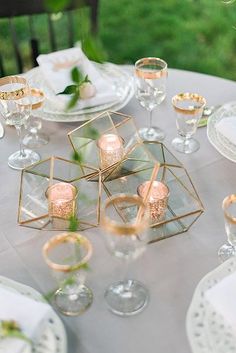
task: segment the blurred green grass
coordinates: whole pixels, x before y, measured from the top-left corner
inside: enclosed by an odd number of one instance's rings
[[[236,4],[226,5],[220,0],[128,0],[113,1],[109,0],[100,0],[99,19],[99,36],[108,54],[109,61],[117,63],[134,63],[138,58],[146,56],[156,56],[167,60],[169,67],[201,72],[236,80],[236,61],[235,57],[236,47],[236,30],[232,27],[236,26]],[[14,73],[13,54],[9,47],[9,34],[7,28],[7,23],[2,23],[0,33],[0,50],[7,59],[7,68],[9,73]],[[25,56],[26,69],[29,68],[30,55],[27,43],[28,28],[26,28],[24,18],[18,20],[17,30]],[[39,16],[35,19],[36,27],[36,33],[39,33],[42,40],[41,51],[46,52],[50,51],[49,47],[45,16]],[[88,32],[87,10],[78,11],[75,22],[78,40]],[[59,16],[54,22],[58,28],[60,41],[59,48],[65,47],[66,37],[66,18]]]

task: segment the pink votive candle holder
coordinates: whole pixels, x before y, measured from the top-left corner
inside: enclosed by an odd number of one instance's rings
[[[147,202],[149,208],[149,212],[151,220],[154,222],[159,222],[163,220],[164,219],[167,208],[169,195],[169,189],[164,183],[157,181],[153,181],[153,182]],[[150,185],[150,181],[146,181],[138,186],[137,192],[140,197],[143,198],[146,196],[148,189]]]
[[[123,157],[124,153],[124,149],[123,145],[124,143],[123,139],[119,136],[115,134],[103,134],[99,139],[97,142],[97,145],[99,149],[100,159],[100,165],[101,169],[104,169],[120,161]]]
[[[76,200],[78,192],[76,187],[71,184],[63,182],[59,182],[51,186],[49,186],[46,192],[46,196],[48,200],[48,204],[49,216],[63,219],[68,220],[70,217],[75,215],[76,207]]]

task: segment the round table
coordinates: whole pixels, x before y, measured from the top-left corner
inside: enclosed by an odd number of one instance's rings
[[[228,80],[192,72],[170,69],[168,80],[168,94],[166,100],[153,113],[153,122],[164,129],[167,135],[164,143],[186,167],[205,207],[205,212],[186,233],[149,245],[145,254],[131,265],[129,274],[145,283],[150,292],[150,303],[143,312],[133,317],[123,318],[116,316],[107,310],[103,297],[106,286],[115,280],[122,278],[123,266],[107,252],[99,228],[84,232],[93,243],[94,251],[87,282],[94,292],[94,302],[91,308],[78,318],[61,317],[66,328],[68,343],[68,353],[154,353],[158,352],[169,353],[177,352],[189,353],[190,349],[186,334],[185,326],[186,314],[196,285],[203,276],[218,265],[217,251],[226,238],[221,204],[224,196],[235,192],[235,179],[236,165],[220,155],[211,145],[207,139],[206,128],[197,129],[196,137],[201,145],[200,150],[193,154],[185,156],[172,150],[171,141],[176,135],[175,115],[171,105],[171,97],[178,93],[187,91],[199,93],[205,97],[208,105],[223,104],[236,99],[236,83]],[[52,232],[34,230],[16,225],[20,179],[20,173],[9,168],[7,164],[7,157],[19,147],[15,129],[7,125],[5,137],[0,140],[1,159],[0,172],[1,191],[0,196],[0,217],[1,221],[0,236],[0,274],[33,287],[44,294],[52,288],[52,277],[41,255],[42,245],[52,236]],[[79,123],[53,123],[45,121],[43,125],[50,135],[50,143],[38,150],[43,158],[54,155],[70,158],[71,148],[66,134],[76,127]],[[139,127],[148,124],[148,114],[134,98],[121,112],[134,116]]]

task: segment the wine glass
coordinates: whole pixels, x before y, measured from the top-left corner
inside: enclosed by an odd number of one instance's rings
[[[104,207],[101,214],[101,224],[104,230],[104,234],[107,247],[110,253],[120,259],[124,262],[128,262],[135,259],[141,255],[144,251],[149,238],[148,230],[149,228],[149,215],[148,210],[142,199],[137,195],[119,194],[113,196],[106,200]],[[136,280],[128,278],[112,284],[108,287],[105,293],[105,299],[109,309],[114,313],[123,316],[127,316],[135,314],[143,310],[147,303],[149,298],[148,291],[143,284]]]
[[[142,106],[149,112],[150,116],[150,120],[149,127],[139,129],[139,134],[143,140],[156,141],[161,141],[165,139],[165,134],[160,128],[152,126],[152,115],[153,111],[158,105],[162,103],[166,96],[167,65],[165,61],[161,59],[153,57],[139,59],[135,64],[136,88],[136,96]]]
[[[10,125],[14,125],[16,128],[20,143],[20,150],[12,154],[8,159],[8,164],[11,168],[20,170],[40,160],[40,155],[30,149],[24,149],[22,145],[22,127],[26,122],[30,116],[31,108],[31,100],[30,89],[27,82],[25,78],[18,76],[8,76],[0,79],[0,111],[8,124]]]
[[[227,243],[221,246],[221,247],[218,252],[218,255],[221,262],[225,261],[231,257],[236,255],[236,194],[234,194],[227,196],[223,201],[222,206],[224,214],[225,228],[227,236]]]
[[[93,300],[93,295],[91,289],[85,286],[86,272],[88,264],[92,254],[92,246],[89,240],[85,237],[77,233],[71,232],[66,232],[52,237],[43,247],[43,255],[47,264],[53,271],[53,273],[59,285],[59,289],[55,291],[54,296],[55,304],[62,313],[69,316],[76,316],[82,314],[85,310],[89,308]]]
[[[28,133],[24,136],[23,140],[23,144],[31,148],[37,148],[48,143],[49,139],[48,135],[40,131],[42,128],[42,119],[38,117],[32,116],[31,116],[29,120],[26,122],[25,127],[27,129]],[[44,94],[42,90],[36,88],[32,88],[30,89],[32,100],[32,110],[36,111],[35,110],[39,109],[43,106],[44,98]]]
[[[182,153],[189,154],[194,152],[198,150],[200,146],[199,142],[192,137],[195,133],[197,129],[198,124],[203,112],[203,109],[206,103],[206,99],[197,94],[193,93],[181,93],[176,95],[172,98],[172,102],[176,115],[176,122],[178,134],[179,136],[173,139],[172,144],[175,150]]]

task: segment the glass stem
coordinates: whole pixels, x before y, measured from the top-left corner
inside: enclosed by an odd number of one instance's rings
[[[22,127],[23,126],[19,125],[14,126],[16,127],[17,134],[19,138],[20,150],[20,157],[23,157],[21,158],[25,157],[25,153],[22,141]]]
[[[152,126],[152,116],[153,110],[150,110],[149,117],[149,130],[151,130]]]
[[[186,150],[186,148],[188,144],[190,137],[184,137],[184,153]]]

